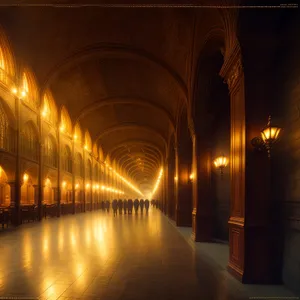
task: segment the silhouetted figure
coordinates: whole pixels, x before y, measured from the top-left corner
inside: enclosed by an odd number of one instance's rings
[[[124,208],[124,214],[128,213],[127,212],[128,206],[128,201],[125,199],[123,203],[125,204],[123,204]]]
[[[110,206],[110,201],[108,200],[106,200],[105,204],[105,208],[107,212],[109,212]]]
[[[150,203],[149,205],[149,201],[147,198],[145,201],[145,205],[146,213],[148,213],[149,207]]]
[[[123,201],[120,199],[119,198],[118,203],[119,214],[122,214],[123,205]]]
[[[140,208],[142,213],[143,213],[144,207],[144,199],[141,199],[140,202]]]
[[[105,210],[105,203],[102,199],[101,204],[101,209],[104,210]]]
[[[118,202],[115,198],[112,202],[112,207],[114,215],[115,217],[117,215],[118,203]]]
[[[138,211],[139,205],[139,200],[137,199],[134,200],[134,205],[135,213],[139,212]]]
[[[132,199],[129,199],[128,202],[128,214],[132,214],[133,204],[133,203]]]

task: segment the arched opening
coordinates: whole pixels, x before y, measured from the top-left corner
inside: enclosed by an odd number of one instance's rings
[[[61,211],[62,215],[69,214],[71,214],[73,210],[72,195],[72,186],[68,180],[69,179],[66,179],[62,181],[61,186],[61,197],[60,202],[61,200]]]
[[[24,173],[23,176],[23,180],[21,188],[21,199],[20,204],[23,205],[30,205],[37,204],[35,200],[38,200],[36,199],[35,198],[34,187],[32,183],[32,179],[28,173]]]
[[[62,157],[62,170],[69,173],[72,173],[72,155],[70,147],[67,144],[64,148],[63,154]]]
[[[83,178],[83,161],[82,156],[81,154],[77,152],[75,156],[75,175],[80,177]]]
[[[188,124],[188,120],[186,108],[182,110],[178,126],[177,136],[178,146],[177,171],[175,176],[177,183],[177,192],[176,215],[176,222],[177,226],[192,226],[192,183],[194,178],[194,174],[192,174],[192,142]]]
[[[46,178],[44,188],[44,204],[49,205],[51,205],[55,203],[54,195],[54,191],[52,187],[52,183],[50,179],[51,178]]]
[[[198,216],[198,232],[195,240],[204,241],[218,240],[219,241],[228,242],[229,236],[228,222],[230,215],[231,187],[230,169],[227,165],[225,168],[220,169],[215,166],[214,161],[217,158],[224,155],[230,161],[230,141],[231,137],[230,132],[230,99],[228,87],[219,74],[224,61],[222,43],[216,42],[211,42],[203,52],[198,67],[194,98],[193,115],[197,140],[197,147],[196,152],[198,173],[197,186],[197,205],[196,209],[201,212],[201,218]]]
[[[9,184],[8,183],[8,179],[6,174],[3,168],[0,165],[0,207],[9,207],[11,203],[11,188]]]

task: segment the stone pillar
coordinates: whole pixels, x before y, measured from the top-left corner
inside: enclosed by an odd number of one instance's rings
[[[211,195],[211,168],[212,166],[211,151],[208,144],[206,142],[207,137],[199,137],[194,134],[192,138],[193,146],[193,169],[195,176],[193,183],[193,200],[192,223],[192,240],[199,242],[206,242],[211,241],[212,237],[213,229],[213,211]]]

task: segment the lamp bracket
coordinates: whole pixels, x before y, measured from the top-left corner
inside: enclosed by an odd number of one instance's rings
[[[266,146],[262,138],[260,137],[256,137],[252,139],[251,142],[252,145],[256,150],[261,151],[262,151],[266,149]]]

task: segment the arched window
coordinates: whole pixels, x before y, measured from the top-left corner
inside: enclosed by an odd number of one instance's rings
[[[80,153],[78,153],[76,154],[75,163],[75,174],[78,176],[83,177],[83,161],[82,157]]]
[[[67,172],[72,173],[72,156],[70,148],[67,146],[64,147],[64,148],[62,160],[62,169]]]
[[[55,124],[57,123],[58,115],[56,105],[54,100],[50,91],[47,91],[44,96],[43,101],[41,114],[43,119],[49,122],[50,123]]]
[[[39,105],[38,100],[38,91],[35,79],[33,73],[27,69],[23,72],[22,81],[22,87],[21,94],[22,100],[26,102],[27,104],[36,109],[37,109]]]
[[[0,103],[0,149],[6,149],[7,151],[8,145],[8,120],[4,110],[1,101]]]
[[[25,128],[21,135],[21,150],[23,155],[33,160],[38,160],[38,138],[36,130],[32,124],[28,123],[25,127]]]
[[[11,51],[9,43],[6,37],[1,28],[0,29],[0,82],[5,84],[6,86],[10,86],[10,88],[13,84],[12,77],[13,79],[15,71],[14,68],[13,55]]]
[[[55,141],[53,137],[52,136],[48,136],[45,141],[44,154],[44,163],[48,165],[56,168],[57,166],[57,149]]]

